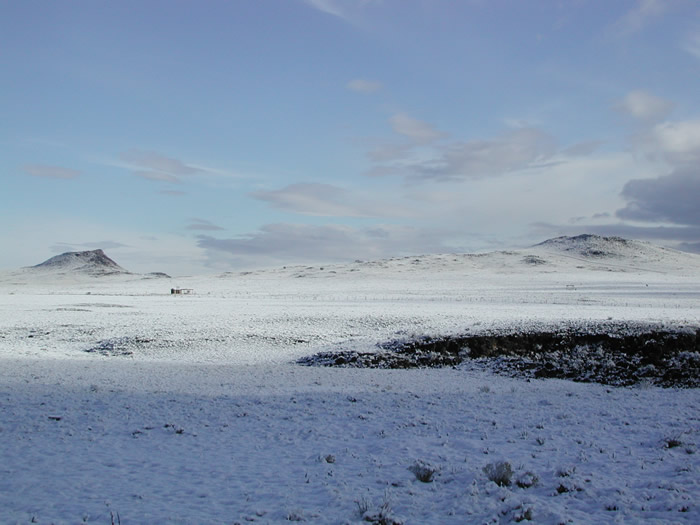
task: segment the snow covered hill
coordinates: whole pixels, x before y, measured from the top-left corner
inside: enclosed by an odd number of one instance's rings
[[[155,272],[144,274],[133,273],[124,268],[107,255],[102,249],[80,252],[67,252],[50,258],[39,264],[12,271],[6,271],[0,272],[0,285],[30,286],[34,284],[44,286],[58,285],[63,286],[77,286],[88,283],[95,284],[101,281],[107,282],[125,282],[137,280],[169,278],[170,276],[162,272]]]
[[[700,256],[663,247],[647,242],[626,239],[619,237],[606,237],[587,234],[571,237],[559,237],[547,240],[535,246],[535,250],[541,253],[564,256],[583,260],[589,263],[597,264],[628,265],[639,269],[658,270],[696,269],[700,268]]]
[[[68,273],[83,274],[93,276],[100,276],[116,274],[128,274],[130,273],[105,254],[101,248],[96,250],[77,252],[67,252],[53,257],[41,263],[31,267],[29,269],[43,272],[60,273]]]
[[[604,237],[593,235],[582,235],[574,237],[559,237],[545,241],[529,248],[481,253],[462,253],[409,256],[371,261],[358,261],[327,265],[298,265],[264,270],[224,273],[221,277],[271,278],[276,277],[309,278],[337,278],[354,276],[363,278],[400,279],[404,286],[413,286],[412,279],[442,280],[451,276],[481,274],[485,276],[493,275],[502,280],[504,275],[517,276],[534,276],[556,273],[563,277],[602,271],[636,273],[640,274],[651,273],[682,275],[697,275],[700,271],[700,255],[682,252],[641,241],[623,239],[619,237]]]

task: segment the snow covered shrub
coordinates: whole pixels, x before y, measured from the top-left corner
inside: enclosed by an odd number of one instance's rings
[[[529,488],[537,484],[539,480],[538,476],[530,471],[525,472],[521,473],[516,477],[516,485],[520,488]]]
[[[385,492],[383,500],[381,505],[377,511],[371,510],[371,504],[366,498],[362,497],[357,503],[362,519],[367,522],[377,525],[403,525],[403,522],[394,516],[393,517],[392,510],[391,499],[389,493]]]
[[[581,492],[583,489],[577,485],[570,479],[562,479],[557,488],[556,491],[557,494],[563,494],[573,492]]]
[[[675,437],[667,438],[663,441],[664,445],[664,448],[669,449],[679,447],[683,445],[683,443],[680,439],[680,435]]]
[[[426,483],[432,482],[435,474],[437,473],[439,469],[425,462],[418,460],[409,469],[416,477],[420,481]]]
[[[358,509],[360,516],[363,516],[370,510],[371,506],[371,502],[364,496],[363,495],[360,499],[355,501],[358,507]]]
[[[504,461],[487,464],[483,469],[483,471],[489,480],[500,486],[510,486],[513,473],[510,463]]]
[[[561,468],[557,470],[556,475],[559,477],[571,477],[576,471],[576,466],[574,465],[569,467]]]
[[[517,522],[528,521],[533,521],[533,511],[531,507],[524,508],[520,507],[517,511],[513,517],[513,521]]]
[[[297,511],[292,511],[288,513],[286,517],[287,521],[305,521],[305,519],[303,515],[303,512],[296,510]]]

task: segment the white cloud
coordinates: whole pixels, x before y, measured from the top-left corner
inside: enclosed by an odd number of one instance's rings
[[[615,108],[637,119],[645,121],[652,121],[664,119],[670,113],[674,106],[672,102],[662,98],[652,95],[647,92],[640,90],[636,90],[627,94],[621,101],[616,104]]]
[[[25,165],[21,168],[24,173],[32,176],[39,177],[61,179],[72,179],[78,177],[81,173],[80,171],[51,165],[37,164],[28,164],[30,165]]]
[[[369,80],[363,79],[355,79],[348,82],[347,87],[349,89],[361,93],[372,93],[378,91],[383,87],[381,83],[376,81]]]
[[[695,164],[700,163],[700,119],[696,120],[692,120],[673,122],[666,122],[656,125],[651,132],[651,136],[654,146],[658,147],[668,160],[675,164]]]
[[[427,143],[436,140],[445,136],[444,133],[436,129],[428,123],[416,119],[405,113],[396,113],[390,120],[393,130],[397,133],[407,137],[418,143]]]

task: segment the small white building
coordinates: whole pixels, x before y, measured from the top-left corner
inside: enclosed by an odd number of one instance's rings
[[[189,295],[194,293],[194,290],[189,288],[171,288],[171,295]]]

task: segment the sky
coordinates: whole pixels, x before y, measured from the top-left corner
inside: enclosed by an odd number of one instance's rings
[[[437,253],[476,252],[525,247],[555,236],[589,233],[639,239],[700,253],[700,4],[693,0],[535,0],[216,0],[202,1],[0,0],[0,269],[35,265],[56,254],[100,248],[128,270],[186,275],[300,264],[313,264]]]

